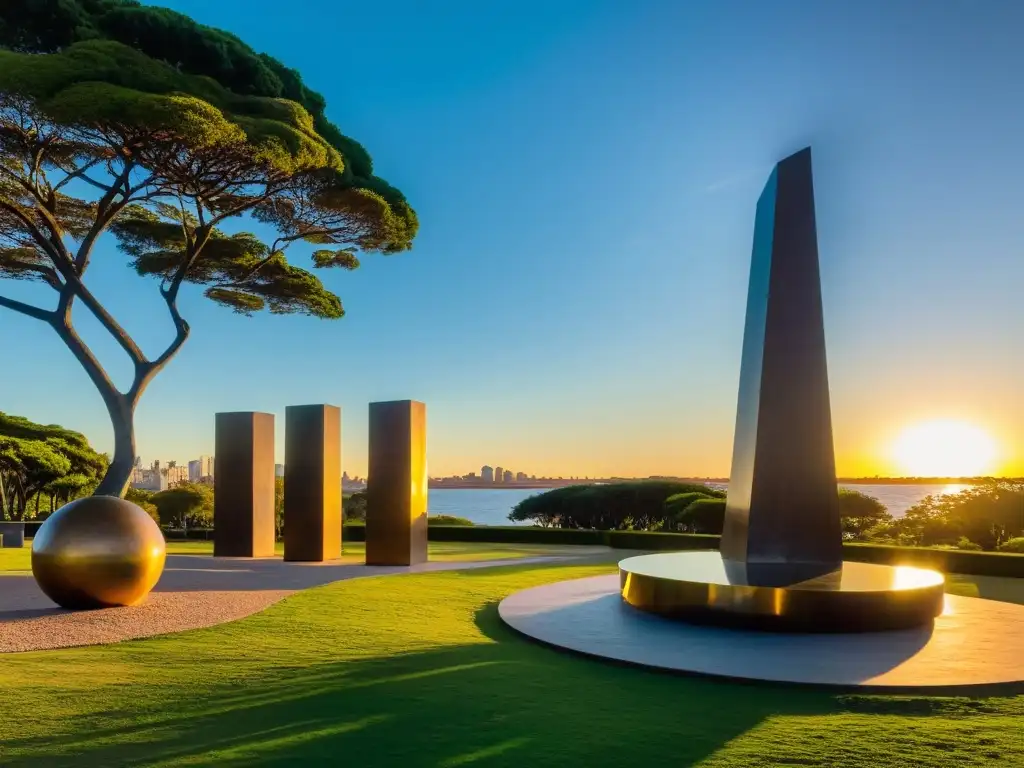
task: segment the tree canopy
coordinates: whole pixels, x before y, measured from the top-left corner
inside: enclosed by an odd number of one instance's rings
[[[181,483],[172,488],[153,494],[149,500],[158,510],[159,522],[163,525],[175,528],[186,529],[190,527],[209,527],[213,520],[213,490],[210,486],[198,483]]]
[[[107,468],[107,457],[93,450],[83,435],[56,425],[40,425],[22,417],[0,413],[0,496],[3,500],[2,512],[12,520],[25,520],[29,501],[38,495],[47,494],[66,499],[95,484]]]
[[[168,9],[142,5],[134,0],[6,0],[0,14],[0,47],[31,53],[54,53],[86,40],[111,40],[129,46],[156,60],[170,63],[182,72],[209,78],[236,94],[285,99],[302,105],[312,117],[316,131],[345,156],[349,174],[355,178],[373,180],[373,165],[370,156],[358,142],[344,135],[325,116],[326,102],[322,95],[308,88],[299,73],[266,54],[259,54],[233,34],[197,23],[184,15]],[[375,179],[382,194],[395,202],[402,199],[400,193]]]
[[[178,13],[122,0],[13,0],[0,9],[0,278],[37,281],[58,293],[54,310],[0,296],[0,305],[50,324],[81,364],[101,395],[114,427],[114,460],[96,492],[123,495],[135,456],[133,417],[136,404],[153,377],[177,354],[191,332],[178,307],[179,291],[186,282],[205,286],[205,297],[238,313],[298,313],[331,320],[344,316],[341,300],[310,271],[289,262],[285,252],[296,242],[312,244],[312,267],[356,269],[359,251],[392,254],[409,249],[419,227],[416,214],[399,191],[375,175],[368,153],[325,118],[325,99],[305,86],[299,74],[225,32],[203,26]],[[110,232],[138,275],[156,279],[176,334],[161,354],[149,358],[86,285],[85,277],[96,242]],[[120,391],[71,323],[74,302],[81,302],[132,361],[134,375],[128,390]],[[228,232],[222,224],[245,214],[274,231],[270,242],[246,232]]]

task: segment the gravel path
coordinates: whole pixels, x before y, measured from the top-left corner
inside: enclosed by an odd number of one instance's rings
[[[228,559],[199,555],[168,555],[163,577],[151,595],[141,605],[92,611],[66,611],[55,606],[38,588],[30,574],[0,575],[0,654],[110,643],[216,625],[249,616],[298,591],[342,580],[371,576],[442,571],[585,559],[606,551],[602,548],[581,548],[579,554],[497,560],[432,562],[412,567],[373,567],[355,563],[286,563],[279,559]]]

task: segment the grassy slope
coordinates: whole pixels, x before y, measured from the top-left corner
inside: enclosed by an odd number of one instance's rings
[[[0,720],[0,762],[6,766],[67,765],[274,765],[473,766],[761,766],[765,765],[882,766],[1024,765],[1024,740],[1020,736],[1024,697],[968,698],[855,696],[773,686],[752,686],[659,675],[571,657],[525,642],[502,627],[495,602],[513,591],[539,583],[609,571],[609,566],[519,567],[370,579],[339,583],[301,593],[251,618],[210,629],[111,646],[4,656],[0,700],[8,703],[8,715]]]

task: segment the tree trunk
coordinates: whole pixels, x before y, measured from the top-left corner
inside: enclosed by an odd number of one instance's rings
[[[134,408],[126,398],[118,393],[115,397],[103,397],[107,405],[114,433],[114,454],[106,473],[93,494],[123,497],[130,482],[136,456],[136,448],[134,428]]]

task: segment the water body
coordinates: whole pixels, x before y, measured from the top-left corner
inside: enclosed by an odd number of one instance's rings
[[[507,514],[523,499],[544,492],[544,489],[507,489],[434,489],[429,491],[428,499],[429,513],[453,515],[466,518],[478,524],[489,525],[511,525]],[[970,487],[965,485],[858,485],[844,486],[859,491],[880,500],[894,517],[902,517],[908,508],[930,495],[955,493]]]

